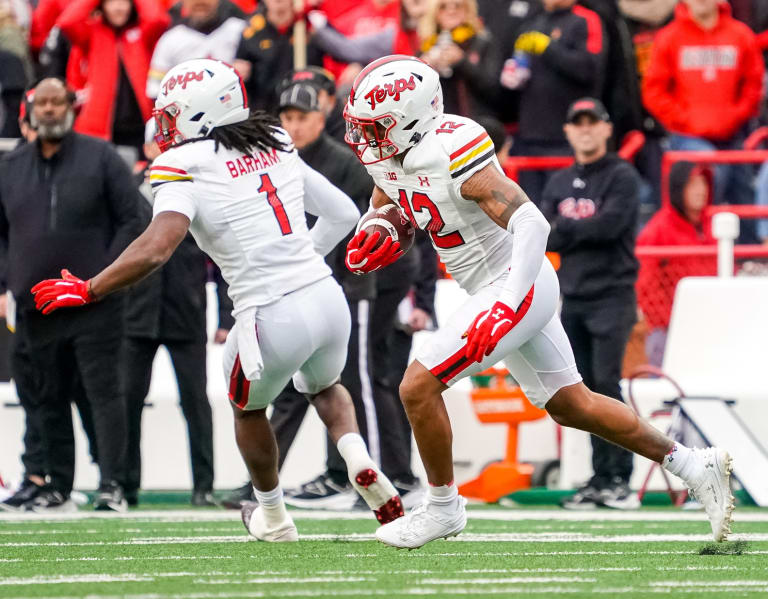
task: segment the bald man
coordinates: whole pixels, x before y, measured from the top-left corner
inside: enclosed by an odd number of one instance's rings
[[[36,311],[30,289],[40,279],[59,277],[65,265],[80,272],[95,274],[114,259],[140,232],[139,205],[141,199],[129,169],[109,143],[72,132],[74,95],[60,79],[48,78],[37,85],[30,113],[30,125],[37,133],[37,141],[23,145],[0,160],[0,240],[7,254],[7,283],[17,302],[17,334],[23,336],[39,383],[31,407],[39,425],[50,479],[39,495],[19,508],[37,511],[70,511],[77,509],[69,498],[73,483],[75,462],[71,428],[70,387],[79,376],[92,411],[98,449],[98,464],[101,481],[94,508],[121,511],[127,508],[122,489],[126,448],[126,416],[115,357],[122,344],[123,298],[115,296],[78,311],[62,311],[54,318],[45,318]]]

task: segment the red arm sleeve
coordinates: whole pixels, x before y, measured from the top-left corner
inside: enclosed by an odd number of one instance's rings
[[[99,5],[99,0],[76,0],[65,9],[59,18],[56,23],[69,40],[73,45],[86,46],[89,42],[92,29],[88,22],[91,14]]]

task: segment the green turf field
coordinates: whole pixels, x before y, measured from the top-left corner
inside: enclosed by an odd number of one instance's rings
[[[608,512],[573,513],[554,509],[471,508],[469,524],[463,534],[451,541],[436,541],[419,550],[409,551],[388,548],[371,539],[377,523],[362,513],[345,514],[293,512],[302,538],[299,543],[277,545],[249,541],[237,513],[220,510],[138,510],[123,516],[86,511],[60,518],[0,515],[0,599],[29,597],[62,598],[70,597],[151,599],[172,598],[208,599],[248,597],[402,597],[597,596],[636,598],[653,596],[768,597],[768,511],[751,508],[737,510],[732,543],[720,545],[733,554],[700,555],[709,549],[709,526],[702,513],[660,508],[630,513]]]

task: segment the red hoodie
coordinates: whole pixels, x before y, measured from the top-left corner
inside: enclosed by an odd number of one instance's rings
[[[685,276],[713,276],[716,272],[716,257],[692,257],[641,258],[636,288],[638,303],[648,323],[652,328],[661,327],[668,328],[676,284]],[[685,181],[679,181],[678,193],[672,192],[673,200],[666,204],[652,217],[639,234],[636,241],[636,247],[649,246],[691,246],[712,245],[716,242],[711,233],[711,219],[704,218],[701,229],[696,227],[681,214],[682,198],[682,188],[690,176],[690,170],[685,171],[682,163],[678,164],[673,171],[682,170]],[[703,171],[710,182],[710,204],[712,199],[711,171]]]
[[[718,4],[719,18],[715,28],[705,31],[693,20],[685,3],[680,2],[675,9],[675,19],[658,33],[653,46],[652,55],[642,87],[644,105],[671,132],[720,141],[729,139],[757,112],[761,96],[764,65],[755,34],[744,24],[732,18],[730,5],[724,2]]]
[[[30,27],[29,38],[29,45],[34,54],[37,55],[43,47],[47,38],[57,19],[67,6],[69,0],[40,0],[37,5],[33,13]]]
[[[87,63],[87,99],[75,124],[75,131],[109,140],[111,138],[119,76],[119,60],[122,61],[144,120],[148,120],[151,115],[152,105],[145,92],[150,60],[155,44],[170,23],[170,18],[155,0],[133,0],[138,16],[138,24],[117,31],[103,22],[100,16],[94,18],[90,16],[99,4],[99,0],[78,0],[70,4],[56,23],[74,46],[79,49]]]

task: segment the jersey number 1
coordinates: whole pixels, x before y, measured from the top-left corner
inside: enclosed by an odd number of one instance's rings
[[[268,174],[261,174],[261,185],[258,190],[259,193],[266,193],[268,202],[274,213],[282,234],[284,236],[292,233],[291,226],[282,202],[277,195],[276,190]]]

